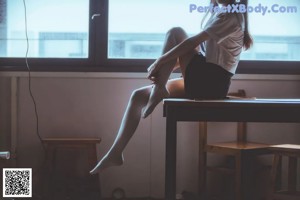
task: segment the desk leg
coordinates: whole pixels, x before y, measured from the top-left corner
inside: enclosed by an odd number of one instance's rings
[[[176,130],[177,132],[177,121],[171,116],[167,116],[166,121],[167,119],[166,130],[166,153],[165,174],[165,192],[166,200],[175,200],[176,194],[176,151],[177,135]]]
[[[207,158],[207,154],[205,150],[205,148],[207,144],[207,122],[199,122],[199,156],[198,160],[199,170],[199,175],[198,179],[199,189],[198,193],[200,197],[203,197],[200,199],[205,199],[206,193],[206,174]]]

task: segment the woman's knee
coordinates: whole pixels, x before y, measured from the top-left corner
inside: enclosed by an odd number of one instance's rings
[[[167,33],[170,34],[181,34],[186,33],[184,29],[181,27],[173,27],[169,30],[168,31]]]
[[[148,90],[148,88],[139,88],[141,89],[137,89],[132,92],[131,98],[131,102],[135,104],[138,103],[140,103],[146,100],[150,93]]]
[[[171,28],[167,33],[168,38],[169,37],[172,36],[180,40],[184,40],[183,39],[187,38],[188,35],[187,34],[183,28],[179,27],[175,27]]]

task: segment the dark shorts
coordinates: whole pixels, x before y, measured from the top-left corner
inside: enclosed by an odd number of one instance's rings
[[[201,54],[194,56],[188,65],[186,69],[184,82],[185,84],[185,92],[188,98],[197,99],[222,99],[226,98],[231,82],[231,77],[234,75],[221,67],[215,64],[209,63],[206,62],[206,58]]]

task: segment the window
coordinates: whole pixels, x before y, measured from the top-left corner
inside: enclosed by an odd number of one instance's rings
[[[35,58],[88,58],[89,19],[89,0],[79,0],[75,1],[71,0],[26,0],[27,16],[27,30],[29,41],[29,50],[28,57]],[[0,57],[6,57],[10,58],[15,57],[23,57],[26,49],[25,20],[24,6],[22,1],[6,1],[6,19],[3,20],[2,31],[6,30],[5,38],[0,39],[0,46],[4,46],[7,48],[1,51]]]
[[[196,10],[189,11],[191,5],[195,1],[169,0],[155,0],[149,1],[129,0],[125,1],[121,0],[111,0],[109,6],[109,58],[155,58],[159,56],[161,47],[163,43],[164,35],[169,28],[176,26],[181,26],[191,35],[196,33],[202,30],[200,26],[204,13]],[[249,51],[242,54],[242,59],[247,60],[273,60],[300,61],[300,51],[294,51],[300,48],[300,28],[297,21],[300,17],[300,11],[293,10],[293,6],[300,9],[300,0],[273,1],[261,0],[251,0],[249,6],[254,8],[253,12],[249,11],[250,25],[250,30],[255,40],[254,48]],[[265,13],[260,6],[268,6],[270,13]],[[208,5],[200,2],[197,7]]]
[[[37,70],[42,69],[38,66],[47,66],[47,70],[124,71],[144,71],[151,62],[160,55],[165,35],[170,28],[176,26],[183,27],[190,36],[201,31],[201,21],[205,13],[200,10],[209,4],[209,0],[202,1],[162,0],[75,0],[26,0],[28,31],[30,50],[28,55],[31,63],[35,64]],[[249,27],[254,38],[255,44],[249,51],[243,52],[238,73],[300,73],[300,28],[297,21],[300,16],[300,0],[271,1],[265,0],[251,0],[248,7],[250,23]],[[24,17],[24,9],[22,1],[16,1],[0,0],[0,65],[22,65],[26,47]]]
[[[193,14],[189,13],[189,4],[193,1],[171,0],[153,0],[149,1],[133,0],[111,0],[109,3],[109,18],[108,25],[109,38],[108,36],[109,44],[108,58],[126,58],[132,59],[137,58],[142,59],[149,58],[156,59],[161,53],[161,51],[166,32],[172,27],[179,26],[185,29],[191,35],[200,31],[200,25],[201,19],[204,15],[204,13],[200,14]]]
[[[249,5],[257,9],[258,12],[253,11],[253,12],[249,14],[250,22],[250,29],[255,39],[255,43],[252,49],[248,53],[243,54],[242,59],[253,60],[267,60],[290,61],[300,61],[300,52],[296,50],[300,48],[300,28],[298,24],[297,20],[300,16],[300,2],[296,0],[276,1],[270,1],[252,0]],[[264,14],[263,8],[258,5],[268,6],[268,11]]]

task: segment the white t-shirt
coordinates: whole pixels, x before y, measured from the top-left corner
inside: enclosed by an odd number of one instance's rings
[[[205,43],[205,54],[207,62],[216,64],[222,67],[234,75],[240,58],[240,53],[242,52],[244,35],[244,17],[242,13],[229,13],[214,13],[207,22],[203,30],[211,37]]]

